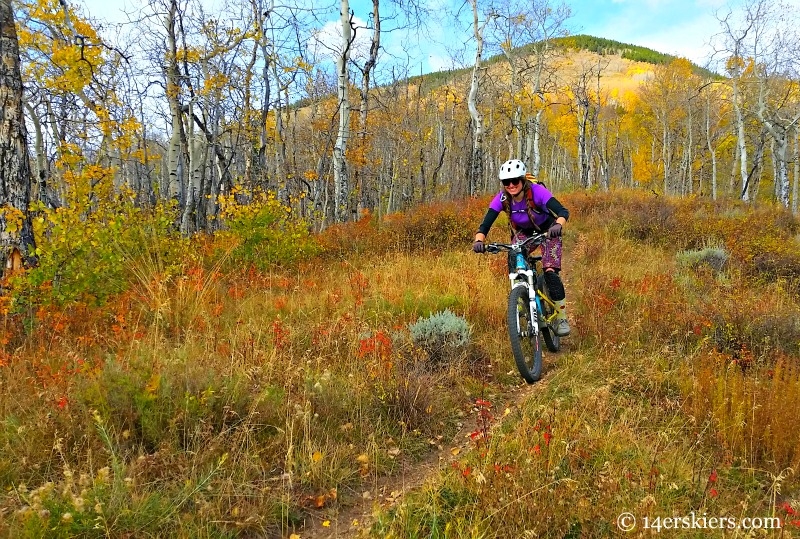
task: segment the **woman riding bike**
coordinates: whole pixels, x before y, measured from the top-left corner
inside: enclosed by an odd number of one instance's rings
[[[502,210],[507,214],[511,230],[512,242],[522,240],[533,234],[547,231],[548,238],[542,247],[542,264],[545,282],[551,299],[557,306],[557,322],[555,332],[559,337],[569,335],[570,329],[566,313],[565,289],[559,275],[561,268],[563,228],[569,217],[569,211],[542,185],[534,182],[534,177],[528,174],[524,163],[520,160],[513,159],[501,164],[499,175],[503,188],[492,200],[475,237],[472,250],[477,253],[485,252],[484,242],[491,227]],[[509,257],[509,272],[513,271],[514,261]]]

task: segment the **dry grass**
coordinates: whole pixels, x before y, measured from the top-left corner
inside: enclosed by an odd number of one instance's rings
[[[225,269],[217,254],[152,293],[124,292],[102,306],[79,305],[6,315],[0,363],[0,483],[0,531],[15,536],[277,536],[300,532],[310,514],[336,514],[377,478],[389,476],[423,458],[443,435],[457,431],[460,411],[475,406],[504,420],[446,470],[392,511],[379,514],[371,533],[383,537],[603,537],[616,534],[615,515],[627,510],[641,517],[690,513],[792,517],[800,491],[796,475],[800,437],[793,425],[800,395],[798,299],[792,273],[761,272],[752,251],[759,242],[768,251],[797,232],[797,223],[785,219],[769,241],[748,236],[749,224],[761,215],[708,212],[709,218],[677,233],[668,227],[698,212],[687,203],[621,193],[564,196],[574,215],[566,241],[569,263],[564,272],[574,330],[561,354],[546,356],[546,380],[521,407],[506,415],[483,398],[521,385],[509,355],[504,318],[507,283],[504,257],[474,256],[462,235],[437,237],[437,229],[455,230],[463,216],[449,207],[435,208],[380,224],[361,224],[336,230],[321,239],[323,255],[306,263],[268,272]],[[473,336],[469,351],[442,369],[432,369],[408,340],[408,323],[447,308],[468,320]],[[718,241],[738,260],[719,271],[676,264],[677,253]],[[483,201],[470,204],[466,219],[478,222]],[[783,250],[786,260],[798,254],[795,247]],[[139,286],[156,286],[145,274]]]
[[[441,474],[436,483],[380,517],[371,532],[376,537],[601,537],[617,535],[616,516],[630,511],[642,521],[643,517],[700,514],[783,518],[783,529],[767,534],[789,538],[798,535],[796,512],[800,489],[796,474],[800,439],[792,425],[800,388],[797,322],[800,306],[793,282],[752,271],[746,252],[757,240],[744,234],[740,223],[759,216],[705,220],[679,232],[673,227],[690,208],[680,202],[648,200],[646,196],[624,193],[611,195],[578,195],[566,201],[575,214],[569,238],[568,298],[574,323],[568,352],[558,355],[541,392],[535,392],[520,413],[509,416],[487,446],[462,457],[455,468]],[[703,267],[687,268],[675,263],[679,250],[704,242],[722,238],[742,263],[718,271]],[[777,242],[797,226],[789,217],[766,243]],[[674,536],[720,535],[721,531],[670,530]]]

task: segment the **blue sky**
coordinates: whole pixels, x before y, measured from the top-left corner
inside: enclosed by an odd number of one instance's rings
[[[572,34],[583,33],[648,47],[658,51],[688,58],[694,62],[703,65],[710,56],[712,50],[709,44],[714,34],[719,31],[719,24],[715,17],[715,11],[727,12],[730,2],[719,0],[573,0],[568,2],[574,15],[567,22]],[[409,69],[413,75],[419,72],[421,62],[425,71],[457,67],[459,60],[470,66],[475,53],[463,47],[463,43],[471,43],[471,33],[465,30],[455,31],[450,26],[451,17],[443,15],[448,10],[463,4],[465,0],[427,0],[423,3],[435,14],[428,22],[432,29],[431,36],[402,36],[396,33],[383,35],[382,43],[388,54],[403,58],[413,55]],[[71,0],[78,4],[82,4],[91,15],[109,20],[122,19],[119,7],[133,5],[132,0]],[[371,11],[372,0],[350,0],[357,19],[367,20]],[[338,2],[332,1],[327,20],[332,29],[338,28]],[[387,0],[382,0],[382,13],[388,13],[390,2]],[[463,49],[462,57],[454,59],[453,49]],[[463,14],[472,17],[468,1]],[[207,4],[220,4],[221,0],[202,0]],[[314,0],[314,6],[324,5],[324,0]],[[312,0],[298,0],[298,3],[309,2]],[[363,32],[363,38],[368,39],[367,32]],[[233,0],[238,3],[246,0]]]
[[[660,52],[688,58],[701,66],[713,51],[709,45],[713,35],[721,29],[714,12],[720,11],[722,15],[728,12],[727,3],[721,0],[606,0],[602,1],[581,0],[571,2],[575,32],[588,34],[651,48]]]
[[[732,3],[720,0],[573,0],[567,2],[572,11],[572,17],[566,22],[571,34],[587,34],[651,48],[657,51],[687,58],[703,66],[712,54],[711,41],[720,28],[715,12],[726,13]],[[433,39],[423,41],[427,54],[420,53],[416,61],[424,61],[431,70],[453,68],[452,53],[446,50],[472,38],[466,31],[454,32],[445,23],[448,18],[443,16],[429,21],[433,28]],[[429,1],[425,5],[434,8],[434,13],[443,14],[448,7],[453,8],[463,4],[464,0],[434,0],[438,6]],[[366,19],[371,9],[371,0],[350,0],[356,15]],[[401,43],[407,46],[412,40],[405,38],[401,40],[387,37],[382,45],[388,50],[396,49],[399,53]],[[474,53],[468,53],[463,57],[468,65],[472,63]],[[471,18],[471,10],[468,4],[463,14]]]

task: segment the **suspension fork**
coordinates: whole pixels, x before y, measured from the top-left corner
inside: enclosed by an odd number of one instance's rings
[[[513,288],[519,286],[527,286],[528,290],[529,304],[529,316],[531,329],[534,337],[538,337],[539,327],[539,319],[542,315],[542,310],[539,297],[542,295],[537,291],[536,280],[536,272],[528,267],[522,252],[516,252],[516,271],[508,275]],[[522,275],[525,275],[526,283],[521,282],[517,279]]]

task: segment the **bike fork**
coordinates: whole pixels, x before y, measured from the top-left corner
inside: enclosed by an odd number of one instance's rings
[[[535,288],[529,288],[529,315],[532,335],[534,338],[538,338],[539,326],[539,310],[537,304],[537,300],[535,290]]]

